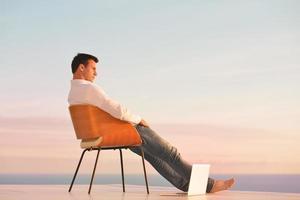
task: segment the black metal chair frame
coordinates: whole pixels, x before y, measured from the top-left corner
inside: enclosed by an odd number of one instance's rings
[[[89,191],[88,189],[88,194],[90,194],[93,182],[94,176],[96,170],[99,154],[101,150],[114,150],[119,149],[120,153],[120,157],[121,167],[122,178],[123,192],[125,192],[124,176],[123,161],[122,149],[125,149],[135,147],[139,147],[141,152],[143,167],[145,182],[146,184],[147,194],[149,194],[149,191],[147,177],[145,165],[144,156],[144,152],[141,146],[124,146],[120,147],[104,147],[92,148],[88,148],[84,149],[82,153],[78,164],[74,175],[70,186],[69,188],[69,192],[71,192],[74,182],[81,164],[83,158],[86,151],[91,151],[98,150],[96,158],[92,175],[90,182]]]

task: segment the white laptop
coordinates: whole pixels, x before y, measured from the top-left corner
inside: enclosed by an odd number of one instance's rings
[[[210,165],[208,164],[193,164],[192,167],[192,169],[190,181],[189,185],[188,192],[174,193],[169,193],[161,194],[161,196],[179,196],[186,195],[190,196],[195,195],[201,195],[206,194],[206,191],[208,180]]]
[[[197,195],[206,194],[206,190],[208,181],[209,171],[210,165],[208,164],[193,164],[192,167],[192,171],[189,186],[188,191],[188,195]]]

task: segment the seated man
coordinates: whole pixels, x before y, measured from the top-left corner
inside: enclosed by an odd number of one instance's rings
[[[145,158],[158,172],[177,188],[186,192],[188,189],[191,173],[192,165],[182,159],[180,154],[175,147],[170,144],[162,138],[150,128],[146,121],[139,116],[132,113],[125,107],[108,97],[101,87],[93,83],[93,81],[97,75],[96,68],[96,64],[99,60],[94,56],[80,53],[74,57],[71,67],[72,67],[73,79],[71,82],[71,88],[68,99],[69,105],[80,104],[90,104],[98,107],[110,114],[114,117],[131,123],[135,126],[143,142],[142,147],[144,151]],[[206,192],[211,193],[216,192],[230,188],[234,184],[234,179],[225,180],[215,180],[209,177]],[[140,152],[135,148],[130,149],[140,156]]]

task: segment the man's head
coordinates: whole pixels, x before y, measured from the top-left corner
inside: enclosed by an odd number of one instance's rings
[[[98,58],[92,55],[80,53],[78,53],[73,59],[71,66],[72,68],[73,78],[76,79],[85,79],[85,80],[93,82],[94,79],[97,74],[96,69],[96,63],[98,63]]]

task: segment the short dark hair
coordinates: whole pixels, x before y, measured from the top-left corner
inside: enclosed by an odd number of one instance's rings
[[[72,73],[74,74],[78,68],[80,64],[86,65],[87,64],[89,60],[93,60],[94,62],[98,63],[98,58],[92,55],[83,53],[79,53],[73,58],[71,66],[72,68]]]

